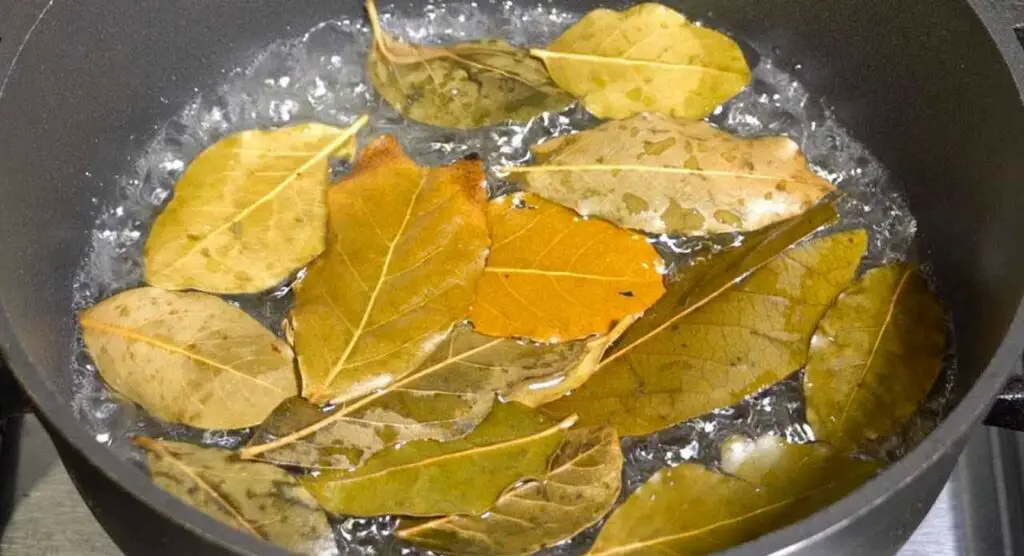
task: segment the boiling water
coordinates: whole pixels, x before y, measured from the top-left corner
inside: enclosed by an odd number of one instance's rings
[[[273,43],[250,64],[231,73],[218,90],[202,91],[193,102],[159,130],[148,149],[138,155],[134,167],[115,184],[96,184],[96,191],[114,191],[113,198],[97,200],[106,207],[92,234],[92,249],[79,270],[75,288],[76,310],[141,283],[141,256],[145,234],[187,164],[199,152],[227,134],[242,130],[314,120],[343,126],[366,112],[372,121],[363,138],[386,132],[397,136],[412,157],[424,165],[444,164],[476,152],[490,168],[527,162],[529,146],[542,139],[590,128],[599,123],[580,108],[538,116],[530,122],[472,131],[443,130],[401,118],[375,94],[364,69],[371,35],[361,14],[356,18],[325,22],[299,38]],[[837,229],[864,227],[871,235],[865,267],[913,257],[915,225],[899,190],[884,168],[834,121],[820,100],[814,99],[758,45],[750,47],[760,54],[752,85],[713,114],[710,121],[739,136],[786,135],[800,143],[814,169],[830,179],[843,192]],[[804,421],[800,376],[793,377],[739,404],[643,438],[625,439],[624,497],[660,468],[690,461],[716,466],[720,442],[731,435],[781,434],[793,442],[811,442],[814,435]],[[499,36],[519,45],[543,45],[558,35],[579,16],[547,4],[525,7],[508,2],[473,2],[465,4],[432,4],[414,16],[384,17],[383,28],[413,42],[434,43]],[[131,404],[122,402],[102,384],[91,361],[79,342],[73,362],[74,409],[100,441],[128,458],[137,458],[126,439],[138,433],[231,448],[245,441],[245,432],[203,431],[158,423]],[[417,551],[387,537],[396,519],[337,519],[336,530],[343,554],[411,554]],[[942,417],[952,365],[933,396],[903,434],[871,449],[874,455],[894,460],[915,444]],[[268,294],[232,297],[231,301],[277,332],[291,302],[290,283]],[[684,258],[699,242],[659,238],[656,246],[669,257]],[[548,552],[555,554],[580,554],[592,541],[596,526]],[[509,187],[492,173],[492,193]]]

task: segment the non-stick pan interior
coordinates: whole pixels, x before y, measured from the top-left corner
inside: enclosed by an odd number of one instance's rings
[[[67,362],[74,334],[71,294],[73,271],[82,259],[99,206],[112,197],[97,184],[113,185],[158,128],[199,91],[213,88],[230,71],[274,39],[299,35],[320,21],[341,17],[362,17],[361,3],[351,0],[284,0],[213,2],[198,0],[145,0],[90,2],[24,2],[0,26],[4,32],[0,50],[0,304],[11,326],[3,340],[20,344],[33,365],[16,370],[41,373],[63,400],[70,397]],[[836,0],[825,4],[812,0],[696,0],[666,3],[760,45],[773,45],[777,59],[789,63],[802,83],[833,106],[837,118],[904,182],[923,235],[928,241],[940,291],[955,320],[958,366],[956,395],[961,397],[984,369],[1004,337],[1019,304],[1024,281],[1024,221],[1017,212],[1024,206],[1024,133],[1024,108],[1005,64],[967,3],[960,0],[895,5],[884,0]],[[581,12],[605,3],[572,1],[565,6]],[[416,2],[387,9],[410,14],[421,8]]]

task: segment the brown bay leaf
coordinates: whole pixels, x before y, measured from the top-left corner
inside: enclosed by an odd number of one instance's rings
[[[558,88],[549,76],[542,62],[530,56],[529,52],[499,40],[487,40],[439,46],[414,45],[400,42],[382,32],[373,0],[366,0],[375,41],[369,59],[369,72],[377,91],[397,111],[411,119],[442,127],[464,129],[470,129],[492,125],[506,121],[523,122],[545,111],[560,111],[573,102],[573,98]]]
[[[464,327],[458,327],[415,372],[385,388],[329,411],[323,411],[298,397],[283,402],[262,425],[242,453],[242,457],[307,468],[351,469],[373,454],[389,446],[414,440],[453,440],[470,432],[489,412],[497,395],[530,405],[537,405],[561,394],[560,384],[573,383],[575,373],[585,374],[584,366],[595,367],[607,344],[604,340],[540,345],[504,338],[482,336]]]
[[[290,321],[303,382],[303,396],[317,404],[355,399],[393,383],[417,368],[445,338],[456,323],[468,317],[477,281],[482,272],[489,242],[485,216],[484,170],[480,161],[463,161],[441,168],[421,168],[408,158],[393,137],[385,135],[375,140],[360,155],[352,172],[328,193],[329,224],[327,252],[311,265],[305,279],[297,286]]]
[[[946,347],[946,328],[943,310],[916,268],[901,264],[892,264],[870,270],[853,286],[839,296],[835,304],[823,318],[812,340],[804,381],[808,420],[817,438],[845,451],[854,450],[869,441],[894,434],[900,425],[916,411],[940,374]]]
[[[454,515],[436,519],[408,523],[404,520],[396,534],[400,538],[431,550],[455,554],[528,554],[570,538],[602,517],[614,505],[621,488],[622,455],[614,428],[573,429],[567,433],[565,442],[553,458],[546,476],[543,480],[527,482],[504,493],[488,511],[480,516]]]
[[[503,491],[518,481],[543,477],[547,470],[548,461],[562,443],[568,428],[575,422],[574,416],[555,422],[520,403],[498,404],[473,432],[462,438],[446,442],[420,440],[382,450],[352,471],[330,470],[300,479],[302,483],[324,508],[333,513],[362,516],[393,514],[416,516],[431,516],[451,514],[480,514],[496,502]]]
[[[733,476],[717,473],[697,464],[685,464],[661,470],[630,496],[611,516],[588,554],[595,556],[634,554],[698,555],[718,552],[799,520],[840,499],[872,476],[878,470],[875,464],[838,455],[823,445],[792,445],[770,438],[757,440],[752,451],[739,461],[734,461]]]
[[[251,130],[228,136],[204,151],[191,162],[175,186],[173,198],[156,220],[145,245],[145,280],[152,285],[171,290],[194,289],[223,294],[256,293],[275,286],[323,252],[327,212],[324,199],[329,183],[328,159],[333,156],[352,158],[356,149],[355,135],[367,122],[365,115],[345,130],[313,122],[272,130]]]
[[[281,401],[298,393],[291,347],[241,310],[214,296],[206,294],[170,292],[149,286],[123,292],[84,311],[79,315],[84,342],[102,377],[112,388],[162,420],[208,429],[229,429],[247,427],[261,422]]]
[[[578,414],[582,425],[613,425],[621,435],[644,435],[719,408],[729,406],[799,370],[806,361],[809,339],[819,319],[835,297],[851,280],[866,246],[866,234],[861,230],[821,237],[784,252],[785,238],[796,241],[815,228],[794,223],[737,249],[713,256],[686,271],[680,281],[671,285],[665,297],[623,335],[589,380],[569,395],[543,406],[552,415]]]
[[[146,451],[148,466],[154,482],[169,493],[221,522],[297,553],[335,556],[338,552],[332,530],[323,511],[310,494],[303,489],[295,478],[283,470],[271,465],[239,461],[231,451],[136,436],[134,442]]]
[[[802,213],[834,189],[831,184],[811,171],[797,144],[787,137],[737,138],[704,122],[683,122],[655,114],[641,114],[624,121],[604,123],[596,128],[544,142],[531,148],[537,165],[505,168],[529,190],[584,214],[599,216],[623,226],[657,234],[707,235],[712,233],[752,231]]]
[[[644,112],[655,112],[687,119],[702,119],[722,103],[741,91],[750,81],[751,73],[741,50],[733,40],[718,32],[692,24],[672,9],[656,3],[642,3],[622,12],[605,9],[592,10],[544,50],[531,50],[531,54],[542,59],[556,84],[580,99],[591,113],[602,119],[620,119]]]
[[[543,342],[559,342],[607,333],[616,323],[630,315],[643,312],[665,292],[662,282],[663,261],[644,236],[621,229],[605,221],[581,218],[570,210],[532,194],[515,193],[491,201],[488,206],[488,223],[491,231],[492,245],[483,276],[479,281],[471,319],[476,330],[484,335],[524,337]]]

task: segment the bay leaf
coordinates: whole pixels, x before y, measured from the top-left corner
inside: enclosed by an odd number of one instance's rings
[[[480,161],[463,161],[441,168],[421,168],[408,158],[393,137],[385,135],[372,142],[360,155],[352,172],[328,193],[329,223],[327,252],[311,265],[305,279],[297,286],[290,321],[303,382],[303,396],[316,404],[351,400],[385,387],[416,369],[446,337],[455,323],[467,319],[478,278],[482,273],[489,242],[485,214],[484,170]]]
[[[201,293],[168,292],[157,288],[144,287],[123,292],[83,311],[79,317],[85,344],[104,380],[116,391],[141,406],[154,416],[165,421],[210,429],[233,429],[257,425],[283,400],[298,393],[292,351],[288,345],[243,311],[214,296]]]
[[[542,59],[555,83],[580,99],[591,113],[602,119],[619,119],[643,112],[655,112],[687,119],[701,119],[744,88],[751,80],[751,73],[740,47],[731,39],[716,31],[695,25],[673,10],[657,3],[642,3],[622,12],[605,9],[592,10],[544,50],[531,50],[531,54]]]
[[[845,451],[854,450],[872,440],[892,435],[916,411],[940,374],[946,347],[946,326],[943,310],[918,270],[905,264],[892,264],[870,270],[854,285],[839,296],[835,304],[823,318],[813,336],[804,381],[808,420],[817,438]]]
[[[283,402],[261,426],[242,453],[242,457],[307,468],[351,469],[375,453],[395,444],[428,439],[446,441],[461,437],[470,432],[490,411],[496,395],[534,405],[546,400],[564,382],[572,382],[575,369],[585,365],[596,366],[608,342],[601,340],[545,345],[480,335],[465,327],[458,327],[415,372],[385,388],[326,412],[298,397]]]
[[[484,335],[524,337],[543,342],[559,342],[607,333],[616,323],[629,315],[643,312],[665,292],[662,282],[663,261],[644,236],[624,230],[602,220],[581,218],[570,210],[532,194],[515,193],[490,201],[487,211],[492,244],[483,276],[479,281],[471,319],[476,330]]]
[[[622,455],[614,428],[573,429],[567,433],[565,442],[553,458],[546,476],[543,480],[527,482],[504,493],[493,506],[480,516],[454,515],[420,522],[402,523],[396,534],[400,538],[431,550],[454,554],[528,554],[570,538],[599,519],[611,509],[617,499],[621,487]]]
[[[240,461],[229,451],[137,436],[133,441],[146,451],[148,466],[154,482],[169,493],[221,522],[297,553],[320,555],[338,555],[338,551],[332,530],[323,511],[292,475],[272,465]]]
[[[531,147],[537,165],[505,168],[530,191],[567,206],[582,214],[598,216],[623,226],[657,234],[703,235],[724,232],[750,232],[802,213],[835,189],[829,182],[813,173],[795,141],[785,137],[738,138],[702,122],[683,122],[655,114],[641,114],[619,122],[607,122],[591,130],[550,140]]]
[[[419,440],[381,451],[352,471],[330,470],[300,479],[302,483],[324,508],[333,513],[361,516],[394,514],[417,516],[430,516],[452,514],[480,514],[496,502],[504,490],[519,481],[544,477],[549,459],[562,443],[566,431],[575,421],[574,416],[558,421],[549,420],[538,412],[519,404],[498,404],[473,432],[462,438],[446,442]]]
[[[590,551],[589,555],[636,554],[699,555],[721,551],[797,521],[838,500],[859,486],[878,470],[875,464],[840,456],[823,446],[783,444],[775,440],[766,439],[757,441],[757,447],[734,471],[736,476],[721,474],[695,464],[685,464],[661,470],[631,495],[609,518]]]
[[[350,159],[356,150],[355,135],[368,121],[365,115],[345,130],[313,122],[271,130],[250,130],[228,136],[204,151],[190,163],[175,186],[173,198],[156,220],[145,245],[145,279],[151,285],[171,290],[194,289],[223,294],[256,293],[275,286],[319,255],[325,248],[324,240],[327,215],[324,199],[329,183],[328,158],[334,156]]]
[[[730,273],[716,270],[714,266],[735,264],[736,255],[711,258],[698,273],[709,273],[713,281],[691,286],[686,278],[670,286],[665,298],[650,310],[647,316],[627,331],[598,368],[591,379],[570,394],[543,407],[552,415],[578,414],[583,425],[614,425],[622,436],[648,434],[721,407],[729,406],[801,369],[806,360],[809,340],[816,324],[837,294],[852,280],[866,245],[866,234],[860,230],[822,237],[775,255],[733,287],[708,287],[717,280],[720,285]]]
[[[575,100],[560,89],[550,78],[542,62],[530,56],[529,52],[499,40],[485,40],[438,46],[413,45],[400,42],[382,32],[373,0],[367,0],[374,40],[369,59],[369,73],[377,91],[391,106],[408,118],[440,127],[470,129],[497,124],[505,121],[524,122],[545,111],[560,111]]]

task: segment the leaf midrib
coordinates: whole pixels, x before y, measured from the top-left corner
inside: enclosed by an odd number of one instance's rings
[[[737,77],[746,78],[749,72],[726,70],[701,65],[676,63],[647,60],[640,60],[593,54],[585,54],[564,52],[541,49],[530,49],[530,54],[545,61],[549,58],[562,58],[574,60],[583,60],[601,63],[648,66],[669,69],[682,69],[692,71],[699,71],[723,74]]]
[[[834,185],[822,178],[819,182],[812,182],[798,179],[788,176],[779,176],[764,174],[756,174],[723,170],[717,170],[695,169],[670,166],[619,164],[601,164],[569,165],[550,164],[542,165],[515,167],[506,166],[497,169],[499,174],[535,173],[554,172],[625,172],[662,173],[705,176],[712,177],[747,179],[761,181],[783,181],[803,185],[821,187],[831,190],[835,189]]]
[[[643,283],[650,282],[653,280],[640,278],[633,278],[625,276],[606,276],[594,274],[571,272],[573,271],[560,271],[537,269],[509,267],[485,267],[484,272],[507,274],[536,275],[550,277],[558,277],[575,278],[587,280],[618,282],[632,282]]]

